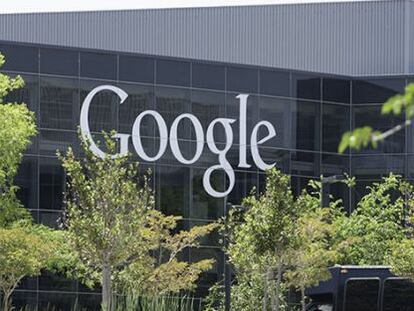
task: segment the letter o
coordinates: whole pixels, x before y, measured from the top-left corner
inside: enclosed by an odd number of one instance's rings
[[[146,161],[151,162],[158,160],[164,153],[166,149],[168,140],[168,133],[166,124],[162,116],[157,112],[153,110],[147,110],[138,115],[133,125],[132,132],[132,141],[135,149],[137,153],[142,159]],[[158,153],[153,157],[148,156],[145,152],[143,148],[141,139],[140,130],[141,122],[144,116],[149,115],[153,116],[158,126],[160,134],[160,144]]]
[[[200,157],[202,153],[204,145],[204,134],[202,126],[198,118],[191,114],[186,113],[177,117],[173,122],[170,131],[170,145],[172,152],[178,161],[184,164],[192,164],[196,162]],[[194,127],[196,135],[196,150],[195,154],[193,158],[189,160],[185,159],[182,154],[178,142],[178,136],[177,132],[179,123],[183,118],[188,118],[192,123]]]

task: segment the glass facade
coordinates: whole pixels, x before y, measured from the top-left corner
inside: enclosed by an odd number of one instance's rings
[[[234,142],[227,154],[227,158],[235,171],[235,186],[227,198],[215,198],[208,195],[203,186],[203,175],[207,168],[217,164],[218,158],[206,145],[199,160],[190,165],[182,165],[174,156],[169,147],[157,162],[145,162],[137,156],[130,142],[130,150],[144,169],[152,168],[152,185],[156,195],[157,208],[168,214],[181,215],[185,218],[179,226],[185,228],[213,221],[224,215],[226,203],[237,204],[254,188],[264,190],[265,173],[254,165],[250,149],[250,139],[247,140],[247,162],[253,165],[248,168],[239,168],[239,101],[235,98],[239,93],[249,94],[247,105],[247,138],[260,120],[269,121],[275,128],[276,136],[258,147],[262,159],[267,163],[276,162],[276,167],[292,176],[291,183],[294,193],[298,194],[311,178],[347,173],[357,177],[357,186],[351,190],[341,184],[332,185],[331,192],[336,198],[342,198],[347,209],[351,210],[353,205],[364,193],[364,186],[392,171],[414,179],[414,174],[409,164],[414,162],[413,127],[399,133],[380,145],[378,149],[368,149],[341,155],[337,153],[337,146],[343,132],[362,125],[369,125],[379,129],[386,129],[400,122],[402,117],[384,117],[379,114],[381,103],[390,96],[403,90],[411,77],[359,79],[293,71],[147,56],[24,45],[13,45],[0,42],[0,51],[7,57],[2,71],[11,75],[21,74],[26,83],[24,88],[9,95],[8,101],[25,102],[36,115],[39,133],[26,153],[16,180],[20,188],[19,197],[38,222],[55,227],[62,213],[62,193],[65,187],[65,175],[55,155],[57,149],[64,151],[69,145],[80,155],[80,149],[76,131],[79,121],[81,104],[89,92],[97,86],[107,84],[120,87],[129,94],[126,102],[119,106],[119,98],[112,92],[101,92],[94,97],[89,112],[89,127],[96,136],[101,130],[115,129],[121,133],[131,133],[133,123],[140,112],[151,109],[162,114],[169,130],[176,116],[188,112],[197,117],[204,130],[216,118],[234,118],[233,128]],[[78,283],[53,275],[45,274],[40,277],[24,280],[16,293],[15,300],[17,304],[43,304],[48,301],[55,301],[66,310],[77,300],[79,305],[92,306],[99,302],[100,296]],[[211,257],[216,259],[216,266],[201,278],[196,296],[202,296],[210,285],[223,278],[224,255],[219,246],[217,236],[211,235],[203,240],[202,248],[189,250],[182,256],[188,260]],[[178,142],[183,157],[187,159],[194,157],[197,143],[194,128],[188,120],[183,120],[178,127]],[[159,131],[152,119],[143,119],[141,126],[142,144],[148,156],[155,156],[159,147]],[[227,188],[226,174],[222,171],[215,171],[210,180],[217,191]],[[213,134],[219,150],[225,143],[225,133],[219,128]],[[264,137],[268,133],[259,131],[258,137]]]

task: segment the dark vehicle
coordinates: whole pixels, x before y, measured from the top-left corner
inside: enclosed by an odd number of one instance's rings
[[[329,269],[333,277],[315,287],[306,290],[306,294],[311,300],[307,307],[307,311],[414,311],[414,283],[406,278],[395,277],[390,271],[388,267],[382,266],[336,266]]]

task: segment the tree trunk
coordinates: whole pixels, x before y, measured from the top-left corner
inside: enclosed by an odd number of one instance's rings
[[[302,311],[306,311],[305,295],[305,290],[302,286],[301,291],[301,299]]]
[[[267,311],[267,307],[268,293],[268,273],[267,268],[264,274],[264,280],[265,282],[263,290],[264,292],[262,306],[262,311]]]
[[[276,310],[277,304],[277,300],[275,284],[274,273],[273,267],[268,270],[268,278],[270,282],[271,286],[270,285],[271,290],[270,294],[271,310]]]
[[[275,294],[276,296],[275,307],[274,311],[279,311],[280,309],[280,292],[282,273],[282,266],[281,262],[278,262],[277,267],[276,286]]]
[[[10,298],[12,291],[4,291],[3,294],[3,302],[2,300],[3,311],[9,311],[11,308],[10,302]]]
[[[104,264],[103,267],[102,289],[102,307],[104,311],[111,311],[112,309],[112,298],[111,277],[111,268],[109,264]]]

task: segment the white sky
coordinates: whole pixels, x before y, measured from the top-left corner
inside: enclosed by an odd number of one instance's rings
[[[368,0],[62,0],[0,0],[0,13],[15,13],[38,12],[78,11],[105,10],[139,9],[156,8],[191,7],[224,6],[250,5],[273,4],[298,3],[331,2],[370,1]]]

